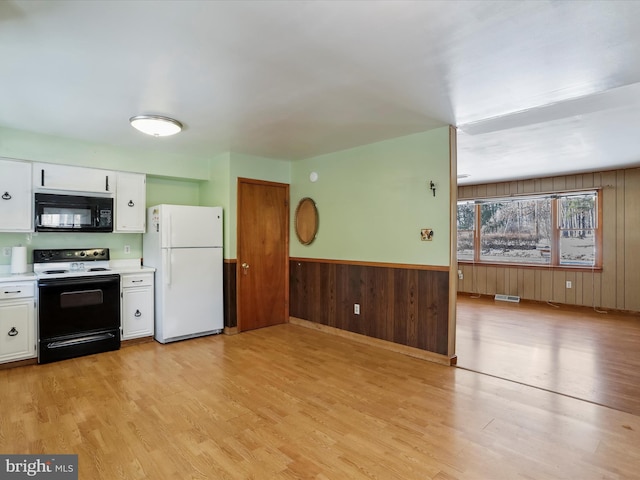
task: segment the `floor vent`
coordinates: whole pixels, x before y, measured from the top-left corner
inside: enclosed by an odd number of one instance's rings
[[[495,300],[501,301],[512,302],[516,303],[520,302],[520,298],[519,296],[509,295],[500,294],[496,294],[495,296]]]

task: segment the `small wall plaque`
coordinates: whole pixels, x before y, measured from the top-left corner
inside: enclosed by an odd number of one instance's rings
[[[432,229],[421,229],[421,240],[424,241],[431,241],[433,237],[434,233]]]

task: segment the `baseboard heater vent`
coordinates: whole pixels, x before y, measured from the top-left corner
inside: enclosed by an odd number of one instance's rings
[[[520,302],[520,298],[521,297],[512,295],[496,294],[495,296],[495,300],[508,302],[512,302],[516,303]]]

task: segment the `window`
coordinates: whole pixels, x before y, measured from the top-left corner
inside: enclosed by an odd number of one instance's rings
[[[596,242],[595,236],[597,221],[596,199],[594,194],[577,195],[565,196],[558,198],[559,236],[559,256],[561,265],[595,265]]]
[[[459,203],[457,210],[457,244],[458,260],[474,260],[474,240],[475,218],[475,205],[468,203]]]
[[[597,191],[566,194],[544,195],[459,202],[457,210],[458,246],[458,260],[491,263],[502,263],[556,266],[599,266],[598,255],[600,241],[598,197]]]

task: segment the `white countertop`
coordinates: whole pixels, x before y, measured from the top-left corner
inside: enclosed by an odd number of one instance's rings
[[[125,275],[127,274],[146,273],[153,273],[157,269],[146,266],[141,266],[139,258],[134,260],[110,260],[110,267],[114,273]],[[28,264],[28,273],[12,274],[10,271],[10,265],[0,265],[0,283],[16,282],[21,281],[35,281],[36,277],[32,270],[32,264]]]
[[[11,274],[9,268],[6,272],[4,269],[0,269],[0,283],[14,282],[23,281],[35,281],[36,278],[34,273],[32,271],[25,273],[15,274]]]
[[[139,267],[111,267],[113,272],[120,274],[125,274],[146,273],[152,273],[156,271],[156,269],[151,267],[143,266],[142,267],[138,266]]]
[[[140,259],[121,259],[117,260],[110,260],[109,264],[111,269],[115,272],[120,274],[143,273],[148,273],[155,272],[156,269],[151,267],[145,266],[141,266]]]

